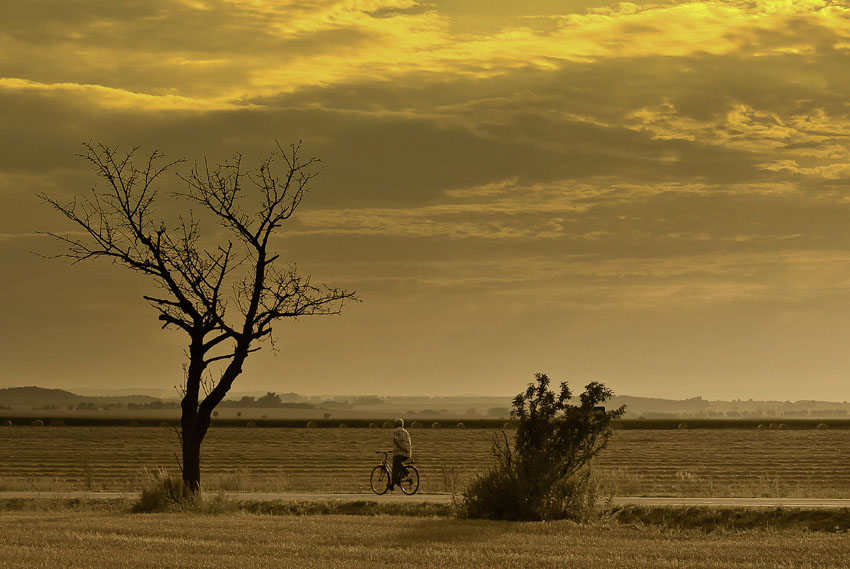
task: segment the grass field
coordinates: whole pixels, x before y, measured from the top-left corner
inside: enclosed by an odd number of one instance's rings
[[[819,431],[693,430],[617,431],[608,450],[596,461],[596,471],[607,491],[617,495],[815,497],[850,497],[850,472],[845,465],[850,443],[850,430]],[[390,446],[390,432],[382,429],[312,429],[216,428],[210,431],[202,451],[203,481],[206,489],[277,491],[368,491],[368,472],[377,461],[375,451]],[[165,466],[177,471],[178,442],[174,430],[157,427],[13,427],[0,428],[0,490],[57,490],[66,489],[121,490],[138,487],[141,469]],[[470,475],[487,467],[491,460],[490,440],[499,431],[479,429],[411,429],[416,460],[422,474],[422,492],[458,490]]]
[[[0,558],[7,569],[72,568],[230,568],[290,567],[332,569],[398,566],[454,569],[474,567],[526,568],[572,568],[627,567],[636,569],[693,568],[709,569],[850,568],[846,535],[792,531],[751,531],[709,534],[692,531],[668,531],[620,526],[577,526],[568,522],[542,523],[491,522],[385,516],[260,516],[241,513],[213,516],[178,514],[132,515],[89,512],[42,514],[0,513],[4,539],[0,541]]]

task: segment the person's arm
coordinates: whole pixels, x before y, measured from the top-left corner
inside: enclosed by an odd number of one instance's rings
[[[397,428],[393,430],[393,455],[403,454],[404,448],[403,434],[401,429]]]
[[[412,456],[412,449],[411,440],[408,431],[405,429],[401,429],[399,435],[399,441],[401,450],[404,455],[410,457]]]

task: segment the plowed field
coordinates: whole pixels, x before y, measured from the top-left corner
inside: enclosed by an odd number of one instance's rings
[[[695,496],[850,497],[850,431],[669,430],[665,431],[617,431],[608,449],[597,459],[595,469],[606,490],[618,495]],[[383,429],[329,429],[213,428],[202,448],[202,477],[206,489],[285,491],[368,491],[368,473],[377,462],[375,451],[389,447],[391,432]],[[163,466],[177,473],[178,442],[174,431],[166,428],[132,427],[14,427],[0,428],[0,490],[48,490],[73,489],[118,490],[134,488],[139,482],[142,469]],[[456,491],[472,473],[486,469],[491,460],[491,439],[499,430],[411,429],[415,458],[422,476],[422,491]]]

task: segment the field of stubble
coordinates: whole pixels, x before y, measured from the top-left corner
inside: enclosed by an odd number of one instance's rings
[[[64,568],[68,569],[133,568],[277,568],[366,569],[391,566],[454,569],[477,567],[524,568],[575,568],[626,567],[636,569],[775,569],[779,568],[834,569],[850,567],[845,534],[775,531],[752,531],[718,534],[683,531],[665,533],[653,528],[578,526],[567,522],[541,523],[517,523],[393,517],[331,516],[258,516],[243,514],[208,516],[177,514],[131,515],[86,513],[0,513],[4,528],[0,548],[0,558],[7,569]]]
[[[616,495],[695,496],[850,497],[850,430],[821,431],[693,430],[639,431],[617,431],[608,449],[597,459],[595,470],[606,490]],[[390,446],[391,432],[381,429],[319,429],[215,428],[210,431],[202,451],[203,482],[206,489],[257,491],[368,491],[368,473],[376,461],[375,451]],[[173,430],[157,427],[14,427],[0,428],[0,490],[130,490],[138,486],[142,469],[164,466],[177,472],[178,442]],[[422,492],[457,491],[473,473],[487,468],[491,460],[491,438],[500,431],[477,429],[412,429],[414,456],[422,474]]]

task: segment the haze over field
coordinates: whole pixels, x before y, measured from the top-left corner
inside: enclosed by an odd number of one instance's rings
[[[226,159],[239,150],[250,162],[269,153],[276,137],[284,144],[303,139],[305,151],[323,158],[324,170],[276,248],[319,281],[355,290],[365,302],[347,306],[341,316],[278,324],[278,358],[268,350],[252,355],[233,390],[347,394],[498,395],[517,393],[537,370],[579,386],[595,378],[622,394],[675,398],[850,400],[850,146],[850,7],[847,2],[697,2],[328,0],[316,2],[200,0],[133,2],[6,2],[0,8],[0,362],[0,386],[119,388],[123,385],[168,389],[182,380],[183,335],[161,331],[155,313],[141,298],[150,283],[108,263],[70,265],[30,254],[58,252],[57,246],[34,232],[71,229],[34,196],[41,191],[64,200],[91,187],[97,178],[75,154],[84,140],[162,149],[172,157]],[[180,189],[179,179],[169,177],[162,190]]]

